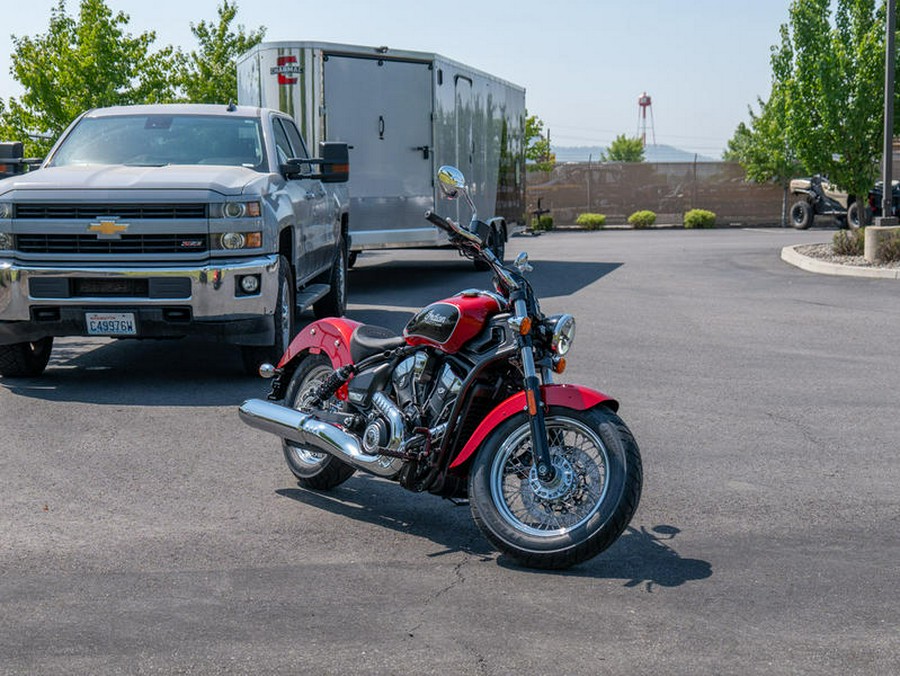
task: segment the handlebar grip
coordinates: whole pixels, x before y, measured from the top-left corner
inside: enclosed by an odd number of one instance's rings
[[[433,224],[445,230],[453,231],[448,222],[444,218],[432,211],[428,210],[425,215],[426,219]]]

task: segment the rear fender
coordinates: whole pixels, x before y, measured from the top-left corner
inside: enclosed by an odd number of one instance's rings
[[[503,422],[514,415],[527,409],[526,397],[524,391],[515,394],[503,401],[489,413],[476,429],[461,451],[450,465],[451,469],[457,468],[466,463],[492,431]],[[618,402],[605,394],[587,387],[575,385],[548,385],[541,388],[543,400],[546,406],[559,406],[579,410],[586,410],[603,404],[613,411],[618,411]]]
[[[278,368],[283,368],[305,352],[316,354],[325,354],[331,361],[335,369],[353,362],[350,353],[350,339],[354,331],[361,323],[344,318],[324,318],[310,324],[303,328],[291,342],[278,364]]]

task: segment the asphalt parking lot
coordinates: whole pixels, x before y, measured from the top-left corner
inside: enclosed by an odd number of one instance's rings
[[[285,466],[275,439],[240,424],[235,409],[245,398],[265,395],[265,382],[241,376],[239,355],[232,348],[189,341],[60,340],[44,377],[0,382],[0,673],[598,674],[900,674],[900,418],[898,414],[900,281],[815,275],[782,262],[782,246],[829,240],[831,230],[732,230],[557,233],[511,239],[506,254],[528,249],[535,267],[532,279],[547,312],[574,313],[579,329],[564,381],[584,383],[616,397],[643,453],[645,481],[641,505],[626,535],[598,558],[562,574],[524,570],[497,556],[463,507],[359,474],[329,495],[301,491]],[[486,285],[489,279],[449,251],[364,254],[351,274],[351,317],[400,329],[412,310],[458,290]]]

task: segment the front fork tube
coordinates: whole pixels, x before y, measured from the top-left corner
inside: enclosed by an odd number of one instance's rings
[[[534,357],[531,333],[518,336],[518,342],[524,373],[524,386],[531,431],[533,452],[539,480],[547,483],[555,478],[555,469],[552,465],[546,427],[544,407],[541,394],[541,383],[538,377]],[[519,317],[524,316],[524,307],[520,307],[519,302],[523,304],[520,300],[516,305],[516,313]]]

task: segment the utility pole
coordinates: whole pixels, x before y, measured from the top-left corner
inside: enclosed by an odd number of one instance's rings
[[[883,184],[882,217],[878,219],[878,225],[887,226],[897,225],[898,220],[893,214],[893,188],[892,184],[893,142],[894,94],[895,70],[895,0],[887,0],[885,71],[884,106],[884,138],[882,176]]]
[[[898,231],[898,219],[893,213],[893,194],[892,175],[893,153],[893,128],[895,65],[895,22],[896,0],[887,0],[885,63],[884,116],[884,140],[882,164],[882,181],[883,191],[881,215],[875,219],[875,226],[866,228],[864,238],[864,256],[867,261],[875,263],[881,260],[881,242]]]

